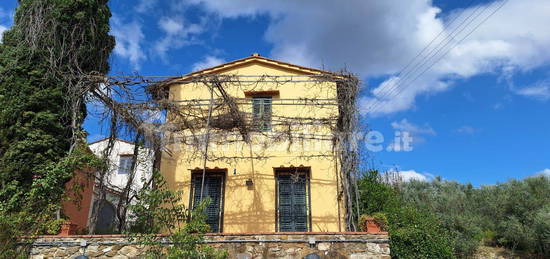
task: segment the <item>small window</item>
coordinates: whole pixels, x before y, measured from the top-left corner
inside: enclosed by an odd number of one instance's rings
[[[272,103],[272,97],[252,97],[253,107],[253,122],[254,128],[260,131],[267,131],[271,130],[271,125]]]
[[[128,174],[131,172],[131,168],[133,161],[134,160],[132,155],[121,155],[119,159],[118,175],[119,174]]]

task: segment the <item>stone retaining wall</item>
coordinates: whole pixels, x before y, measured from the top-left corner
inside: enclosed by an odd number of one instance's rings
[[[283,233],[255,233],[250,234],[228,234],[206,235],[206,242],[215,247],[227,250],[231,258],[245,259],[250,258],[303,258],[310,254],[315,254],[322,258],[350,258],[354,259],[373,258],[390,258],[389,240],[386,233]],[[90,258],[139,258],[148,248],[144,246],[131,241],[121,235],[96,235],[92,236],[69,236],[65,237],[55,236],[43,236],[36,239],[32,245],[30,252],[32,259],[57,258],[74,258],[82,253],[85,246],[85,254]]]

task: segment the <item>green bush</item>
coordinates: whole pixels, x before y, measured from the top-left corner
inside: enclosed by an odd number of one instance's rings
[[[145,257],[153,259],[160,258],[182,258],[186,259],[203,258],[222,259],[228,256],[226,251],[216,249],[204,243],[204,233],[209,232],[209,226],[206,222],[206,215],[205,210],[206,206],[210,201],[207,199],[203,200],[195,209],[186,208],[183,204],[181,192],[172,191],[167,189],[166,182],[158,171],[154,171],[153,174],[155,184],[140,190],[136,203],[129,206],[134,214],[131,220],[131,225],[127,234],[131,237],[150,247]],[[167,247],[157,235],[159,233],[168,233],[166,240],[173,244]]]
[[[537,245],[539,251],[546,255],[550,255],[550,204],[540,209],[534,216],[534,229],[536,237],[537,242],[536,247]]]
[[[428,259],[435,258],[454,258],[453,249],[445,237],[434,235],[426,231],[421,227],[417,227],[410,226],[408,227],[399,228],[391,232],[391,240],[390,245],[392,258],[409,258],[413,259],[420,258],[424,258]]]
[[[480,237],[479,238],[485,246],[494,246],[496,243],[496,232],[492,230],[486,230],[482,232]]]
[[[96,168],[104,165],[102,161],[98,159],[92,154],[86,151],[79,145],[71,155],[65,157],[53,164],[44,165],[44,177],[34,179],[30,188],[22,195],[17,198],[24,201],[24,206],[14,212],[11,208],[22,205],[13,200],[0,200],[0,258],[17,258],[17,256],[21,256],[25,257],[25,251],[17,247],[18,237],[25,236],[31,237],[43,234],[57,234],[60,228],[60,225],[64,220],[56,218],[56,213],[59,209],[61,205],[61,200],[65,192],[64,183],[71,177],[73,172],[77,170],[92,167]]]
[[[390,238],[391,256],[394,258],[454,258],[452,242],[448,232],[439,224],[438,220],[425,209],[419,209],[409,206],[402,202],[397,191],[391,187],[379,181],[378,171],[370,171],[358,182],[360,199],[361,212],[370,215],[381,221],[387,220],[385,228],[390,232]]]
[[[436,218],[428,212],[407,206],[394,210],[389,215],[389,226],[391,254],[393,258],[455,258],[454,254],[453,245],[449,234],[446,229],[442,227]]]
[[[359,230],[364,232],[367,231],[367,221],[371,219],[372,217],[366,214],[364,214],[359,217],[358,222]]]
[[[372,216],[377,224],[378,223],[383,230],[387,230],[388,224],[388,219],[385,213],[381,212],[377,212],[372,215]]]
[[[372,215],[373,213],[386,211],[400,207],[400,200],[397,192],[389,186],[379,182],[379,175],[378,171],[373,170],[365,173],[363,178],[358,181],[359,197],[359,201],[361,210],[361,214],[365,214]]]
[[[12,215],[5,213],[0,213],[0,258],[25,258],[16,250],[17,244],[17,236],[21,235],[22,232],[20,227],[21,215]]]

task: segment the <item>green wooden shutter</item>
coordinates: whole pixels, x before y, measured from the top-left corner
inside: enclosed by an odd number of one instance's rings
[[[278,201],[278,211],[279,227],[279,231],[284,232],[289,232],[293,231],[293,226],[292,203],[292,185],[290,175],[279,175],[278,180],[278,190],[279,194]]]
[[[307,223],[307,208],[308,204],[307,204],[306,181],[305,174],[294,175],[296,177],[293,181],[293,207],[295,227],[294,231],[301,232],[305,232],[308,230]]]
[[[256,129],[262,131],[266,131],[271,129],[272,99],[271,97],[256,97],[252,99],[253,106],[252,109],[253,118],[253,122],[252,122]]]
[[[210,232],[220,232],[220,225],[221,199],[222,199],[221,192],[223,182],[223,178],[219,176],[209,176],[207,175],[205,179],[203,197],[203,199],[210,198],[210,203],[207,205],[206,210],[207,217],[206,222],[210,227]],[[193,209],[200,203],[202,176],[193,177],[194,193]]]
[[[308,220],[307,183],[305,174],[297,174],[293,175],[289,174],[278,174],[278,217],[279,231],[284,232],[304,232],[308,231]]]
[[[261,99],[255,98],[253,98],[253,118],[254,122],[256,122],[260,120],[261,112]]]
[[[261,129],[266,131],[271,129],[271,124],[272,102],[271,98],[267,98],[263,99],[263,111],[262,115],[263,129]]]

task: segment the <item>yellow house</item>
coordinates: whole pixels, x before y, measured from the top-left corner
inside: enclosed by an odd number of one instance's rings
[[[257,232],[336,232],[345,230],[345,210],[341,196],[341,179],[338,175],[339,163],[334,146],[335,140],[334,134],[339,114],[337,94],[337,83],[331,79],[338,75],[326,71],[294,65],[253,54],[252,56],[195,72],[182,77],[173,79],[168,88],[170,102],[178,108],[168,111],[167,121],[182,128],[179,133],[164,137],[169,141],[162,156],[160,169],[171,189],[181,191],[185,202],[192,208],[202,199],[209,197],[211,201],[207,209],[208,219],[212,232],[234,233]]]

